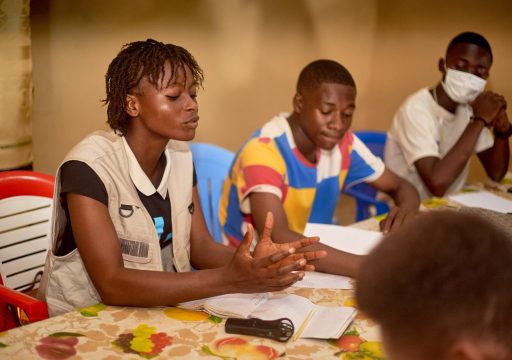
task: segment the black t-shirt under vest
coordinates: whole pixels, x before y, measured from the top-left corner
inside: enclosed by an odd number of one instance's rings
[[[61,185],[60,200],[66,216],[69,220],[69,213],[65,193],[73,193],[85,196],[96,200],[108,206],[108,195],[105,186],[97,174],[84,162],[72,160],[62,165],[61,170]],[[157,191],[153,195],[146,196],[137,189],[137,192],[141,201],[153,220],[157,234],[159,238],[161,248],[168,246],[172,241],[171,207],[168,193],[164,199]],[[61,238],[56,253],[57,256],[62,256],[67,254],[76,248],[71,222],[68,220]],[[197,180],[195,169],[193,171],[193,186],[196,186]],[[166,157],[162,154],[163,167],[165,167]]]

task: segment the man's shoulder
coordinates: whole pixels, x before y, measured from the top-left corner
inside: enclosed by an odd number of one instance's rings
[[[430,121],[426,120],[434,120],[436,112],[436,105],[427,87],[420,90],[410,95],[398,109],[394,117],[394,126],[403,126],[414,123],[421,123],[424,125]]]
[[[425,87],[409,95],[404,101],[400,107],[401,109],[406,108],[424,108],[430,105],[432,100],[431,95],[428,88]]]
[[[258,165],[267,167],[284,169],[285,157],[277,143],[275,138],[266,136],[260,135],[251,137],[242,147],[238,153],[235,161],[236,165],[235,168],[244,168],[248,166]]]
[[[276,139],[287,135],[288,132],[291,132],[286,118],[288,113],[280,113],[264,124],[261,128],[254,132],[241,148],[240,153],[259,151],[266,151],[263,149],[277,149],[276,143]]]
[[[291,132],[288,122],[287,117],[290,115],[287,113],[279,113],[264,124],[257,133],[257,136],[263,138],[269,138],[273,139],[279,137],[288,132]]]
[[[279,149],[273,138],[264,136],[256,136],[258,137],[253,137],[248,140],[241,149],[238,157],[246,158],[247,157],[261,157],[264,162],[264,158],[270,154],[279,154]]]

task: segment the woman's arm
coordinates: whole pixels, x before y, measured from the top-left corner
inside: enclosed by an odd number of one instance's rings
[[[280,290],[289,286],[301,278],[300,273],[291,273],[305,266],[305,261],[302,259],[291,264],[277,267],[270,266],[290,255],[295,250],[278,252],[261,259],[254,259],[249,253],[249,247],[252,240],[252,228],[247,233],[243,243],[236,251],[229,262],[223,266],[213,269],[182,273],[141,270],[125,268],[117,235],[106,206],[96,200],[68,192],[67,199],[75,240],[86,269],[103,302],[112,305],[147,306],[170,305],[185,301],[233,292],[256,292]],[[212,244],[213,251],[208,256],[215,258],[219,252],[217,245]],[[226,258],[226,254],[221,253],[220,258]]]

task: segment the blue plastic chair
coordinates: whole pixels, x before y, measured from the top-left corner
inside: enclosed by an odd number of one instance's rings
[[[189,145],[192,152],[193,159],[197,177],[197,184],[203,213],[210,233],[217,242],[221,243],[221,229],[218,214],[219,207],[223,183],[227,175],[232,162],[234,158],[234,153],[216,145],[205,143],[190,143]]]
[[[344,191],[344,193],[355,198],[356,202],[356,221],[360,221],[372,216],[387,213],[389,210],[389,206],[385,202],[376,200],[377,190],[366,183],[360,183]],[[383,159],[387,133],[376,131],[355,131],[354,133],[370,150],[373,154]]]

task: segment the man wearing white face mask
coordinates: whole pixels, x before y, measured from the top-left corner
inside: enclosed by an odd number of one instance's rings
[[[507,171],[509,160],[509,138],[512,134],[512,126],[509,122],[506,110],[507,104],[503,96],[490,91],[484,91],[493,58],[489,43],[483,36],[470,32],[465,32],[456,36],[448,46],[445,58],[441,58],[438,65],[443,78],[435,87],[422,89],[409,97],[401,106],[396,113],[389,131],[385,152],[385,164],[392,170],[415,185],[422,198],[441,196],[459,191],[465,183],[468,175],[470,158],[473,153],[477,154],[489,177],[496,181],[501,180]]]

